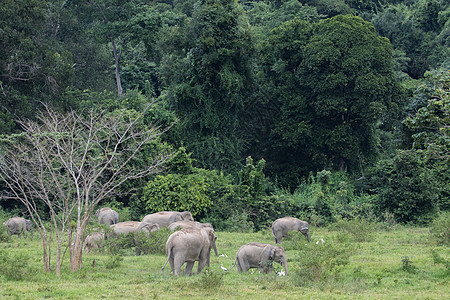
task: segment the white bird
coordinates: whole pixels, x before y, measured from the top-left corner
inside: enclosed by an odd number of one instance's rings
[[[229,257],[225,254],[221,254],[220,257]]]
[[[280,270],[282,271],[276,273],[280,276],[285,276],[286,275],[284,270]]]
[[[227,270],[224,266],[223,268],[223,264],[221,264],[221,268],[223,271],[227,271]]]

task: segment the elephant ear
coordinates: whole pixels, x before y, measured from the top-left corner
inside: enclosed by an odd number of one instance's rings
[[[270,249],[269,255],[269,259],[272,260],[274,259],[276,250],[277,249],[274,248]]]

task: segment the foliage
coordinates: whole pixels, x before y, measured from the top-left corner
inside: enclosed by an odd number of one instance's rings
[[[107,259],[105,263],[105,267],[108,269],[112,269],[119,268],[124,260],[122,256],[118,255],[110,255],[108,259]]]
[[[201,288],[206,289],[215,289],[220,288],[224,283],[224,279],[223,281],[224,274],[218,272],[220,272],[221,271],[216,271],[211,269],[210,267],[206,267],[202,273],[202,274],[199,280],[199,284]]]
[[[187,210],[191,212],[194,217],[202,213],[210,206],[211,200],[208,194],[208,183],[205,177],[199,174],[190,174],[186,175],[178,174],[170,174],[166,175],[159,175],[148,183],[144,188],[143,195],[141,200],[144,204],[144,208],[147,213],[162,211],[183,211]]]
[[[430,230],[431,240],[435,242],[439,245],[447,245],[447,247],[450,243],[450,212],[446,211],[448,212],[442,212],[431,222],[430,226]]]
[[[265,156],[273,165],[275,173],[283,178],[282,184],[291,183],[302,175],[306,175],[308,170],[315,170],[326,168],[354,171],[359,169],[363,160],[367,162],[373,161],[377,154],[375,129],[382,114],[388,108],[395,108],[398,86],[393,81],[391,47],[387,40],[378,36],[372,25],[358,17],[341,15],[312,24],[296,19],[284,23],[271,33],[265,43],[266,72],[267,80],[272,83],[267,92],[279,100],[280,110],[274,119],[274,125]]]
[[[331,225],[330,225],[332,229],[341,232],[350,234],[354,241],[359,242],[368,242],[373,240],[374,230],[375,224],[363,218],[358,217],[351,220],[341,219]]]
[[[292,216],[307,220],[314,226],[321,226],[329,224],[337,220],[342,219],[367,218],[372,215],[373,211],[372,203],[373,197],[363,193],[357,193],[356,188],[356,182],[349,177],[347,173],[343,172],[331,172],[327,170],[323,170],[313,175],[311,173],[307,180],[302,181],[292,195],[296,213]]]
[[[31,258],[28,255],[20,253],[11,253],[10,249],[0,249],[0,276],[4,276],[7,280],[11,280],[16,281],[25,280],[30,278],[32,273],[30,269],[30,262]]]
[[[315,243],[305,244],[304,241],[300,241],[297,247],[297,255],[294,260],[298,264],[299,268],[297,272],[294,275],[294,281],[297,286],[307,286],[311,281],[314,282],[322,281],[328,278],[338,278],[344,266],[350,263],[350,258],[353,253],[353,250],[351,246],[346,244],[338,245],[330,241],[321,242]]]
[[[136,234],[137,246],[136,244],[137,250],[135,251],[139,254],[141,252],[146,255],[151,254],[165,254],[165,248],[166,242],[168,238],[172,233],[169,228],[162,228],[154,232],[151,232],[149,236],[141,232]]]
[[[450,70],[441,69],[425,73],[425,84],[421,85],[417,94],[422,95],[428,99],[426,106],[418,108],[414,116],[407,117],[403,122],[407,127],[415,133],[412,136],[414,140],[413,148],[417,149],[419,154],[422,154],[426,160],[440,160],[446,163],[450,162],[450,74]]]
[[[425,223],[429,222],[436,212],[438,194],[435,183],[432,180],[431,172],[414,152],[405,150],[406,151],[398,151],[395,158],[379,161],[373,171],[370,177],[373,189],[377,196],[374,200],[374,204],[379,214],[388,211],[394,214],[397,221],[404,223]]]
[[[221,170],[234,168],[241,157],[244,145],[241,119],[244,115],[244,108],[252,86],[250,67],[251,40],[243,18],[243,12],[237,2],[230,0],[203,0],[196,3],[193,8],[192,20],[185,33],[190,42],[186,45],[179,44],[180,49],[167,53],[163,60],[162,69],[163,81],[168,83],[167,99],[182,120],[177,126],[185,146],[192,153],[198,166],[205,168],[213,168]],[[175,65],[176,73],[171,65]],[[172,38],[179,40],[177,35]],[[173,142],[179,145],[179,140]],[[169,71],[164,70],[169,67]]]

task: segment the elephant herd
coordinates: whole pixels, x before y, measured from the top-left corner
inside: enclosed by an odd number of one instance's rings
[[[195,222],[190,212],[165,211],[146,215],[141,222],[133,221],[118,222],[119,214],[110,208],[101,208],[95,213],[99,223],[109,225],[111,229],[107,235],[102,231],[93,233],[86,237],[84,245],[86,253],[98,247],[103,240],[112,236],[132,233],[133,241],[136,245],[135,233],[141,232],[148,234],[166,226],[173,232],[169,237],[166,243],[166,248],[167,259],[162,269],[169,263],[173,274],[179,276],[182,265],[186,264],[184,275],[191,275],[195,261],[198,262],[197,274],[201,273],[205,266],[210,266],[210,253],[212,249],[218,257],[216,242],[217,237],[211,224]],[[260,273],[267,273],[273,270],[272,263],[277,262],[284,267],[286,276],[288,272],[287,260],[285,250],[280,246],[255,242],[242,245],[237,252],[233,266],[229,269],[221,268],[228,271],[237,266],[237,272],[248,272],[250,268],[258,268]],[[287,236],[289,231],[300,231],[310,243],[309,226],[307,222],[291,217],[284,217],[274,221],[271,227],[276,244],[281,243],[282,238]],[[9,219],[5,224],[9,235],[16,234],[20,237],[21,233],[31,230],[32,222],[18,217]]]

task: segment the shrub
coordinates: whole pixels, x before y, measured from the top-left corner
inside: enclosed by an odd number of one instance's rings
[[[145,254],[165,254],[165,245],[168,238],[172,233],[169,228],[161,228],[160,230],[153,232],[148,236],[144,233],[137,233],[135,238],[137,242],[136,249],[136,253],[139,254],[142,252]]]
[[[222,286],[224,282],[223,283],[223,278],[224,274],[218,271],[213,271],[209,268],[208,267],[203,270],[202,275],[199,280],[199,284],[201,288],[206,289],[215,289]]]
[[[30,270],[30,259],[27,255],[21,254],[12,254],[14,255],[9,254],[7,250],[0,249],[0,275],[2,275],[8,280],[17,280],[15,281],[23,280],[29,278],[31,273]]]
[[[353,252],[353,248],[347,244],[338,244],[327,241],[322,242],[322,239],[316,243],[310,243],[305,245],[304,241],[300,241],[297,245],[298,256],[294,259],[298,265],[298,269],[294,273],[293,278],[295,285],[307,285],[309,281],[317,282],[329,278],[338,278],[343,266],[347,265],[350,261],[349,259]]]
[[[123,259],[124,258],[119,255],[113,255],[109,256],[105,263],[105,267],[108,269],[112,269],[120,267],[122,263]]]
[[[371,176],[371,181],[377,196],[374,200],[375,206],[379,215],[387,211],[394,214],[397,221],[404,223],[427,223],[436,213],[438,191],[432,179],[431,172],[426,168],[425,164],[414,151],[398,151],[394,158],[378,162]]]
[[[341,219],[336,222],[330,226],[330,229],[342,232],[345,232],[352,236],[353,240],[357,242],[367,242],[372,240],[373,238],[374,225],[373,223],[359,217],[351,220]]]
[[[450,212],[441,212],[438,217],[434,219],[430,226],[430,233],[431,239],[440,245],[449,245],[450,243]]]
[[[12,238],[8,235],[6,226],[4,225],[3,224],[4,221],[0,219],[0,242],[9,242],[11,239]]]

